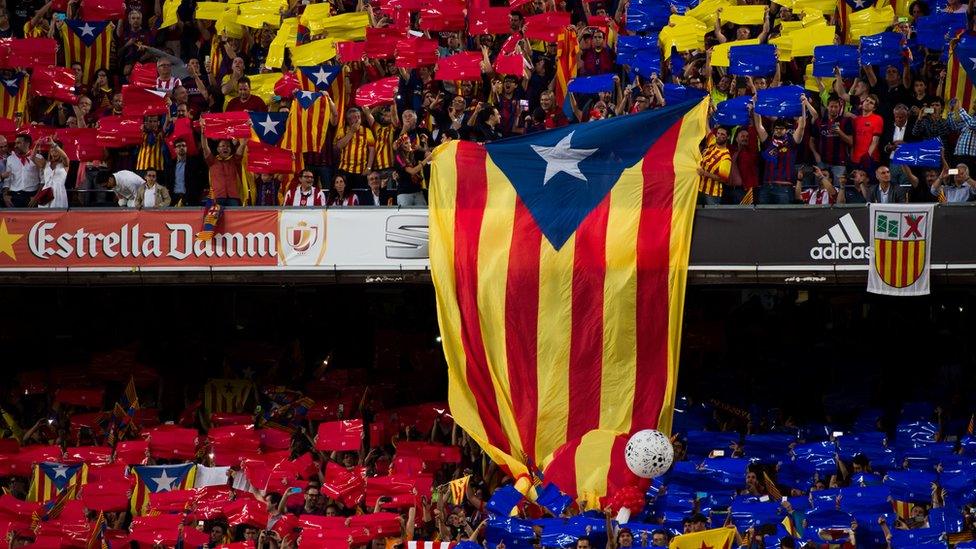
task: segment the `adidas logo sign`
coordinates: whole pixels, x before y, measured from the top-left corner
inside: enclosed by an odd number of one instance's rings
[[[863,236],[857,227],[850,213],[841,217],[839,221],[828,229],[826,233],[817,240],[817,245],[810,248],[810,257],[817,260],[856,259],[870,259],[872,250],[870,246],[866,244]]]

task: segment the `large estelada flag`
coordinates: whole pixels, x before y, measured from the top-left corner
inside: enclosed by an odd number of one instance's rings
[[[930,290],[931,244],[932,226],[935,204],[887,204],[871,203],[870,208],[870,223],[872,239],[872,255],[869,273],[867,291],[885,295],[905,296],[928,295]]]
[[[142,466],[132,466],[131,470],[135,480],[135,485],[130,502],[133,515],[143,515],[148,509],[150,493],[156,493],[190,489],[194,487],[196,467],[194,463],[183,463],[185,464]]]
[[[70,67],[72,63],[77,62],[82,66],[82,84],[93,83],[95,74],[98,69],[109,69],[114,24],[107,21],[97,21],[65,20],[61,28],[64,45],[64,62],[66,67]]]
[[[651,111],[566,127],[484,145],[455,140],[434,151],[430,215],[430,255],[443,345],[449,368],[449,400],[453,417],[496,461],[518,477],[555,451],[594,430],[628,433],[646,428],[671,429],[682,315],[701,141],[706,131],[707,102],[695,101]],[[577,466],[606,467],[612,443],[577,457]]]
[[[70,487],[76,489],[87,482],[88,467],[84,464],[69,464],[53,462],[40,462],[34,466],[31,485],[28,494],[27,501],[34,502],[46,502],[56,498],[58,494]]]
[[[958,40],[950,45],[949,50],[944,91],[944,98],[946,103],[955,97],[964,110],[971,111],[976,105],[976,55],[976,36],[962,31]]]
[[[25,110],[28,93],[28,87],[29,77],[24,73],[16,73],[10,78],[0,79],[0,118],[5,118],[16,121],[17,113],[21,113],[21,123],[26,123]]]
[[[673,538],[669,546],[672,549],[699,549],[703,548],[720,549],[730,549],[735,538],[735,528],[716,528],[699,532],[679,535]]]

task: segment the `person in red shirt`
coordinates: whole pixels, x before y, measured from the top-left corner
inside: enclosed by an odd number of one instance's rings
[[[555,97],[553,91],[544,91],[540,96],[540,106],[545,112],[546,116],[544,124],[546,129],[551,129],[566,126],[569,122],[565,114],[559,106],[555,104]]]
[[[578,63],[580,76],[591,76],[613,72],[615,57],[614,53],[610,48],[605,45],[605,35],[602,30],[596,29],[592,35],[592,47],[586,48],[581,44]]]
[[[735,137],[732,152],[732,167],[730,172],[725,201],[731,204],[741,204],[751,190],[754,194],[759,182],[759,149],[757,132],[752,125],[745,128],[740,128]],[[744,202],[751,205],[755,200],[748,200]]]
[[[264,101],[260,98],[251,94],[250,81],[246,76],[242,76],[237,82],[238,92],[238,96],[231,99],[226,106],[225,112],[246,111],[263,112],[267,112],[267,107]]]
[[[854,119],[854,145],[850,160],[871,174],[873,167],[880,163],[880,151],[879,142],[884,126],[883,118],[875,113],[878,103],[878,98],[872,93],[862,100],[861,105],[862,114]]]
[[[241,178],[241,166],[246,140],[240,140],[235,152],[232,148],[232,140],[222,139],[218,142],[216,157],[212,152],[207,138],[203,137],[200,141],[204,159],[209,168],[210,190],[216,203],[223,207],[230,206],[241,206],[240,190]],[[205,119],[200,120],[201,131],[205,131]]]

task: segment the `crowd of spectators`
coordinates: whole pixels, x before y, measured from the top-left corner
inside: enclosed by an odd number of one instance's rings
[[[737,76],[711,62],[714,48],[733,39],[748,44],[774,42],[798,25],[834,25],[836,44],[849,42],[840,11],[748,0],[743,5],[766,7],[758,23],[738,25],[724,22],[722,6],[702,17],[700,47],[676,46],[659,60],[618,62],[615,47],[621,37],[658,34],[639,24],[639,11],[660,7],[642,0],[640,10],[627,1],[512,2],[506,32],[480,26],[471,34],[476,14],[509,7],[507,2],[469,5],[466,30],[428,30],[451,26],[421,20],[416,9],[389,2],[334,2],[323,12],[313,1],[282,2],[280,12],[259,25],[236,25],[197,16],[197,1],[125,1],[122,16],[109,27],[107,66],[91,71],[69,53],[67,24],[87,18],[85,1],[8,0],[0,16],[0,37],[51,37],[58,41],[57,60],[75,72],[74,99],[34,90],[15,102],[16,88],[7,88],[13,121],[1,142],[3,202],[7,207],[56,207],[115,204],[141,208],[201,205],[210,195],[221,205],[355,206],[424,205],[431,150],[448,139],[463,139],[483,142],[664,107],[685,98],[709,95],[714,109],[729,100],[788,85],[807,86],[799,118],[751,115],[744,124],[715,126],[703,144],[700,191],[701,203],[820,204],[868,202],[967,202],[975,197],[973,117],[956,98],[946,101],[946,51],[959,39],[946,32],[943,51],[920,45],[916,28],[921,18],[938,13],[965,14],[968,36],[974,11],[967,4],[915,1],[885,28],[902,36],[902,60],[860,67],[858,76],[808,79],[813,57],[783,55],[770,76]],[[313,34],[303,13],[312,8],[318,19],[355,12],[368,13],[367,27],[436,40],[440,59],[469,51],[482,56],[479,75],[463,80],[443,79],[430,58],[407,67],[393,51],[333,57],[322,66],[341,69],[339,84],[324,90],[331,115],[321,150],[301,152],[301,163],[277,173],[250,173],[242,159],[247,139],[207,141],[196,122],[191,133],[172,138],[176,121],[215,112],[288,112],[296,89],[252,90],[252,80],[270,73],[297,74],[290,45],[279,62],[271,62],[277,41],[294,27],[296,48],[329,40],[328,29]],[[101,160],[80,161],[50,128],[99,128],[104,117],[124,114],[123,88],[146,64],[155,64],[155,85],[139,84],[164,95],[169,112],[142,118],[142,143],[104,148]],[[903,143],[938,138],[942,167],[923,169],[891,164],[891,156]],[[394,97],[359,108],[356,92],[389,76],[399,82]],[[565,91],[565,80],[614,74],[612,90],[590,93]],[[560,22],[562,14],[570,24],[539,40],[539,16]],[[11,59],[2,75],[8,83],[32,69]],[[523,56],[523,74],[499,68],[503,57]],[[674,21],[698,2],[678,2],[670,7]],[[450,6],[435,5],[432,12],[449,20]],[[848,11],[865,7],[860,1],[843,8]],[[295,26],[281,23],[295,17]]]

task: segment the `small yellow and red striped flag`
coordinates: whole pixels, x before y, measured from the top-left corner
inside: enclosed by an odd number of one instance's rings
[[[464,500],[467,488],[471,475],[466,475],[464,477],[450,481],[449,485],[453,504],[456,505],[460,505]]]

